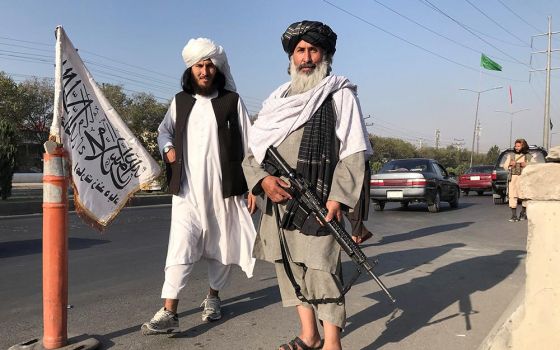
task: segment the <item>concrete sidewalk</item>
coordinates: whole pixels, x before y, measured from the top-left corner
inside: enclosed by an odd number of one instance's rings
[[[5,219],[17,215],[37,214],[42,212],[42,183],[13,183],[12,192],[12,196],[5,200],[0,200],[0,219]],[[150,193],[139,190],[127,205],[127,207],[142,206],[161,204],[171,204],[171,195],[160,191]],[[69,190],[69,210],[73,212],[74,208],[73,196]]]

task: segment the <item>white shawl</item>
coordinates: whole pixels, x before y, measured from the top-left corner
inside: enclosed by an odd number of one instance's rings
[[[287,136],[307,122],[331,93],[335,106],[335,113],[337,117],[336,126],[336,134],[341,143],[339,156],[340,160],[357,152],[364,151],[368,154],[372,153],[361,111],[356,95],[358,89],[347,78],[340,76],[326,76],[315,88],[303,93],[287,97],[283,97],[290,86],[290,82],[283,84],[266,99],[256,121],[250,129],[249,146],[257,162],[261,164],[265,157],[267,148],[271,145],[277,147]]]

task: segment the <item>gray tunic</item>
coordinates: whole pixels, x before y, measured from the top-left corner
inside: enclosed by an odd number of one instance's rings
[[[331,235],[319,237],[304,235],[298,230],[284,230],[291,258],[293,262],[304,264],[310,268],[324,271],[335,274],[340,254],[340,247]],[[329,196],[329,200],[337,201],[349,208],[354,208],[359,198],[363,183],[365,160],[365,152],[358,152],[339,160],[335,168]],[[276,219],[272,210],[272,203],[263,193],[259,207],[263,213],[261,218],[257,236],[254,247],[253,256],[258,259],[274,262],[282,259]],[[303,126],[288,136],[276,149],[291,167],[295,168],[297,163],[297,157],[303,134]],[[250,191],[265,177],[269,175],[255,160],[253,156],[249,151],[243,162],[243,168]],[[279,208],[281,217],[285,211],[285,205],[280,203]]]

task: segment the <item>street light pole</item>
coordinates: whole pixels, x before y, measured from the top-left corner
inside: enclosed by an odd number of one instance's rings
[[[497,110],[494,112],[505,113],[510,114],[510,127],[509,146],[511,149],[512,145],[512,133],[513,117],[515,114],[523,111],[527,111],[531,109],[528,108],[524,108],[524,109],[517,110],[513,112],[505,111],[501,110]]]
[[[478,120],[478,116],[479,106],[480,96],[482,93],[502,88],[502,86],[498,86],[492,88],[480,91],[471,90],[471,89],[462,88],[458,89],[464,91],[469,91],[475,93],[477,93],[477,100],[475,116],[473,131],[472,145],[471,150],[470,163],[470,167],[472,167],[473,163],[474,146],[475,144],[476,132]]]

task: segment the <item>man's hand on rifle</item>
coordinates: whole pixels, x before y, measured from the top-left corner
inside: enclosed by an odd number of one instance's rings
[[[326,203],[326,207],[328,211],[328,213],[326,217],[327,222],[329,222],[334,218],[339,222],[341,222],[343,213],[342,210],[340,202],[329,200]]]
[[[275,203],[281,203],[287,200],[292,198],[291,195],[283,188],[288,188],[291,186],[285,182],[281,179],[277,177],[273,176],[267,176],[261,181],[261,186],[267,196]]]

